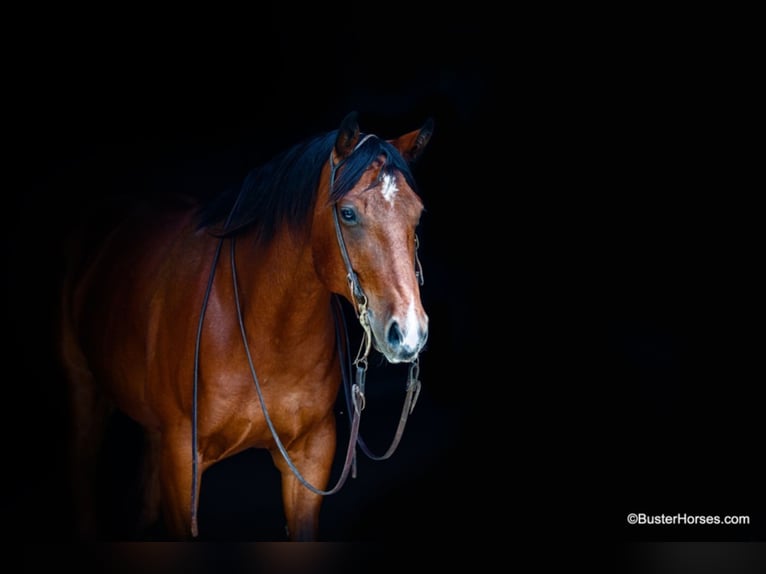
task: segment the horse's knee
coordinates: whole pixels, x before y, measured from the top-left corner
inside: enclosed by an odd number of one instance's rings
[[[316,540],[319,526],[319,516],[323,497],[309,490],[292,472],[289,468],[282,468],[282,491],[283,505],[286,522],[286,530],[289,539],[295,541],[311,541]],[[324,472],[318,475],[312,472],[308,472],[303,476],[308,482],[320,489],[325,489],[326,481],[319,478]]]

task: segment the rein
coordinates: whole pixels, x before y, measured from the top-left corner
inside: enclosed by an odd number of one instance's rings
[[[349,372],[351,368],[348,334],[341,304],[338,296],[334,295],[334,319],[336,323],[336,341],[341,359],[341,372],[347,409],[350,417],[350,433],[344,466],[335,486],[328,490],[319,489],[305,479],[293,462],[278,435],[267,409],[250,351],[241,310],[235,261],[235,238],[231,237],[230,261],[238,322],[250,370],[265,420],[276,444],[285,461],[298,480],[313,493],[324,496],[338,492],[346,481],[349,471],[353,469],[352,476],[356,478],[356,460],[355,445],[359,444],[363,452],[372,460],[383,460],[389,458],[397,448],[404,431],[407,419],[413,410],[420,392],[421,384],[419,380],[419,359],[415,358],[410,364],[405,398],[396,432],[391,444],[383,455],[374,455],[359,434],[361,413],[365,406],[364,387],[372,338],[367,306],[367,298],[352,267],[339,222],[337,202],[333,207],[333,219],[338,242],[347,272],[347,279],[354,304],[354,309],[363,331],[362,341],[353,364],[356,368],[354,384],[350,382]],[[200,346],[204,319],[224,238],[221,237],[215,252],[199,318],[195,344],[192,413],[192,477],[191,500],[191,532],[193,537],[198,536],[198,519],[197,515],[199,483],[198,474],[198,399]],[[331,150],[329,160],[331,169],[329,186],[331,195],[335,184],[335,176],[345,159],[335,164]],[[421,286],[423,282],[422,266],[417,254],[419,243],[415,235],[416,275]],[[241,199],[241,193],[237,198],[227,218],[224,229],[228,227]],[[357,150],[373,134],[368,134],[357,143],[351,153]],[[340,327],[343,331],[345,346],[341,340]],[[349,363],[344,365],[343,355],[349,358]]]

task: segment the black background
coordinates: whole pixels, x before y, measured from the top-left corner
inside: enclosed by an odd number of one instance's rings
[[[758,157],[750,146],[752,81],[745,63],[752,38],[737,20],[706,14],[601,14],[610,25],[599,25],[586,14],[454,14],[395,10],[388,4],[378,14],[321,6],[296,13],[288,6],[251,14],[128,14],[100,19],[97,25],[62,26],[58,17],[23,17],[20,38],[7,53],[6,143],[12,181],[5,189],[6,385],[14,391],[8,403],[11,525],[18,539],[52,542],[69,540],[70,510],[63,483],[64,393],[52,353],[57,261],[53,248],[73,216],[97,196],[114,193],[146,196],[179,190],[203,196],[238,183],[247,171],[303,137],[336,128],[347,111],[358,110],[363,131],[392,138],[435,118],[436,134],[415,171],[427,210],[420,231],[426,282],[423,293],[433,328],[421,370],[424,389],[399,450],[390,461],[360,464],[359,477],[324,503],[323,540],[407,545],[422,536],[451,540],[496,541],[517,528],[534,539],[570,539],[586,533],[624,541],[762,541],[766,536],[764,505],[761,303],[758,192],[748,175]],[[211,541],[269,541],[281,536],[277,483],[267,459],[249,452],[210,470],[203,480],[200,538]],[[750,527],[628,527],[627,513],[750,514]],[[402,393],[385,390],[367,431],[384,445],[397,420]],[[125,502],[118,482],[107,496],[117,507]]]
[[[186,19],[98,25],[88,30],[39,29],[30,44],[37,52],[18,63],[17,102],[12,112],[20,178],[12,196],[14,216],[8,227],[11,360],[23,374],[14,386],[24,407],[14,409],[13,420],[25,438],[13,450],[20,471],[18,491],[11,499],[15,528],[22,537],[56,541],[72,539],[72,510],[65,483],[66,394],[54,353],[58,280],[63,268],[58,249],[80,212],[104,197],[145,198],[179,191],[204,198],[239,184],[247,171],[303,138],[338,128],[346,113],[357,110],[363,131],[391,138],[421,127],[430,116],[437,129],[427,153],[415,168],[427,211],[419,231],[426,282],[423,297],[434,327],[421,372],[424,388],[399,450],[390,461],[374,463],[361,456],[358,475],[323,504],[322,541],[395,541],[419,534],[425,522],[446,535],[457,535],[468,523],[480,528],[483,508],[466,495],[480,484],[472,464],[496,466],[499,461],[481,459],[496,439],[476,413],[496,401],[509,376],[496,383],[479,374],[497,360],[486,343],[496,336],[483,330],[484,316],[499,312],[473,302],[495,296],[482,285],[484,258],[496,255],[495,231],[474,236],[495,206],[477,198],[494,177],[486,152],[494,139],[491,61],[485,60],[487,39],[478,23],[458,18],[439,28],[423,15],[413,14],[395,27],[384,22],[361,27],[362,14],[347,14],[324,30],[316,27],[322,12],[315,8],[296,23],[290,8],[283,7],[231,29],[233,14],[220,23]],[[285,540],[278,476],[265,452],[247,452],[208,471],[203,481],[199,521],[201,541]],[[112,425],[103,472],[106,486],[99,494],[107,521],[103,534],[105,541],[130,539],[126,519],[138,504],[128,487],[138,444],[130,422],[118,417]],[[362,433],[375,453],[383,453],[393,437],[404,397],[407,370],[381,367],[373,359]],[[342,465],[346,436],[340,435],[337,462]],[[338,408],[341,434],[348,423]],[[159,532],[148,535],[150,540],[164,540]]]

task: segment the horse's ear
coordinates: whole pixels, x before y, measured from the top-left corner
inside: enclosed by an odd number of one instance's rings
[[[360,133],[358,122],[358,113],[354,111],[348,114],[343,120],[337,134],[335,145],[336,161],[341,161],[350,155],[359,141]]]
[[[433,133],[434,125],[434,120],[429,117],[421,128],[403,135],[396,139],[390,141],[400,152],[407,162],[414,162],[422,153],[429,141]]]

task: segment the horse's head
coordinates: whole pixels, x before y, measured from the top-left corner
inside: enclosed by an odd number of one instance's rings
[[[409,164],[419,156],[432,134],[432,124],[430,120],[421,128],[391,140],[361,135],[354,112],[345,118],[339,130],[325,174],[331,209],[320,209],[325,239],[323,253],[315,253],[315,261],[324,269],[317,269],[335,292],[345,295],[359,310],[366,311],[374,346],[390,363],[412,362],[424,347],[428,334],[428,319],[420,299],[420,279],[416,231],[424,206],[415,191]],[[325,252],[330,244],[332,253]]]

